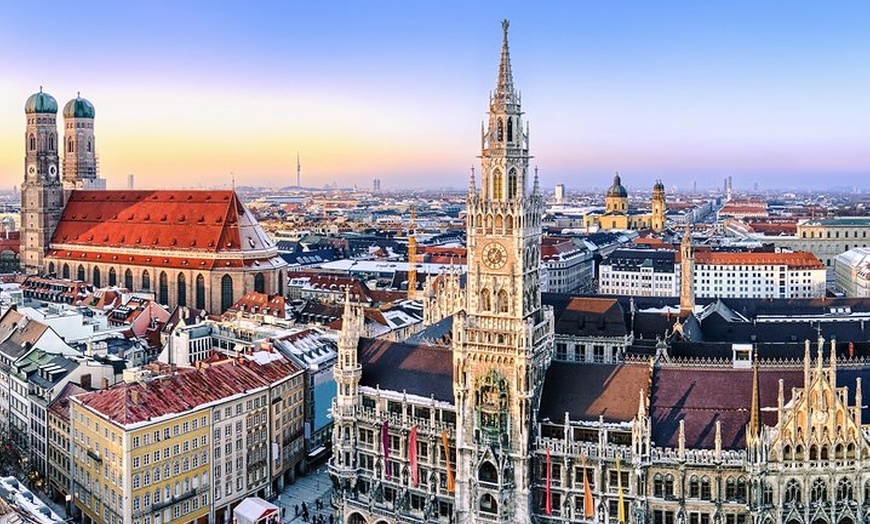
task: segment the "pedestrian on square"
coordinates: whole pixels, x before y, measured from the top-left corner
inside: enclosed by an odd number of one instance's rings
[[[297,517],[298,517],[299,513],[299,508],[298,504],[295,504],[294,507],[294,516]]]

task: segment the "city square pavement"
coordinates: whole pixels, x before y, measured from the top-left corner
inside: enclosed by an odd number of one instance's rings
[[[283,512],[282,523],[302,523],[302,503],[306,503],[309,513],[309,518],[308,522],[312,522],[315,515],[322,515],[326,524],[330,523],[329,516],[334,513],[330,501],[332,489],[326,465],[324,464],[307,475],[298,477],[294,483],[286,485],[281,493],[270,502],[282,508]],[[319,499],[323,505],[323,509],[317,510],[314,502]],[[299,506],[299,514],[295,515],[295,506]],[[341,522],[336,518],[335,523]]]

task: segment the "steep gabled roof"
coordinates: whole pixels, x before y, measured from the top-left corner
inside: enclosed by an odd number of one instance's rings
[[[147,191],[141,190],[95,191],[78,190],[71,193],[52,240],[53,245],[147,249],[167,249],[197,253],[214,253],[256,251],[275,248],[258,224],[233,191]]]
[[[378,339],[364,338],[360,340],[358,359],[363,368],[360,385],[392,391],[403,392],[423,397],[433,396],[437,400],[453,403],[452,349],[422,344],[415,345]]]

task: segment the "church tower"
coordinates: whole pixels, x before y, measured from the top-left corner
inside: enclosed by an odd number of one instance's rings
[[[652,210],[651,223],[651,229],[656,232],[659,233],[663,231],[665,227],[665,222],[666,204],[664,184],[659,180],[654,185],[653,189],[651,206]]]
[[[609,213],[628,214],[629,209],[628,198],[628,194],[626,189],[621,183],[621,178],[617,172],[614,177],[612,186],[608,190],[605,197],[605,212]]]
[[[64,129],[63,186],[66,191],[77,189],[105,189],[105,184],[100,184],[97,175],[96,148],[94,134],[94,121],[95,113],[94,106],[87,100],[78,96],[74,99],[70,100],[63,109],[64,121]]]
[[[351,303],[348,287],[345,297],[345,303],[341,330],[338,342],[338,359],[333,369],[333,373],[337,388],[332,410],[332,416],[334,423],[333,436],[333,448],[336,452],[332,461],[331,470],[337,477],[343,488],[351,489],[356,476],[356,454],[349,451],[353,446],[341,442],[349,443],[351,438],[355,438],[355,415],[359,402],[359,384],[362,374],[362,368],[358,360],[359,339],[364,335],[364,318],[363,305]]]
[[[680,311],[681,315],[693,314],[695,307],[694,274],[694,249],[692,245],[691,230],[691,226],[687,224],[680,248],[681,260]]]
[[[553,310],[541,306],[540,279],[541,219],[544,207],[536,176],[533,184],[529,183],[528,127],[523,131],[521,100],[513,84],[508,44],[508,22],[504,20],[502,50],[496,88],[490,96],[488,122],[481,138],[481,186],[478,192],[472,173],[467,203],[468,269],[464,310],[454,317],[453,337],[454,393],[457,416],[457,467],[455,497],[457,523],[490,521],[528,523],[531,518],[532,462],[529,451],[536,411],[544,376],[552,356],[553,330]]]
[[[63,207],[63,194],[58,169],[59,164],[56,115],[58,108],[56,100],[40,88],[39,92],[34,94],[27,99],[25,106],[26,121],[25,144],[25,175],[21,190],[21,213],[22,221],[21,244],[21,261],[22,271],[26,274],[35,274],[43,272],[43,259],[60,218]]]

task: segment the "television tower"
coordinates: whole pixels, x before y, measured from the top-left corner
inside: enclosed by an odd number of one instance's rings
[[[297,156],[296,177],[296,184],[297,188],[301,188],[301,166],[300,162],[299,153],[297,150]]]

